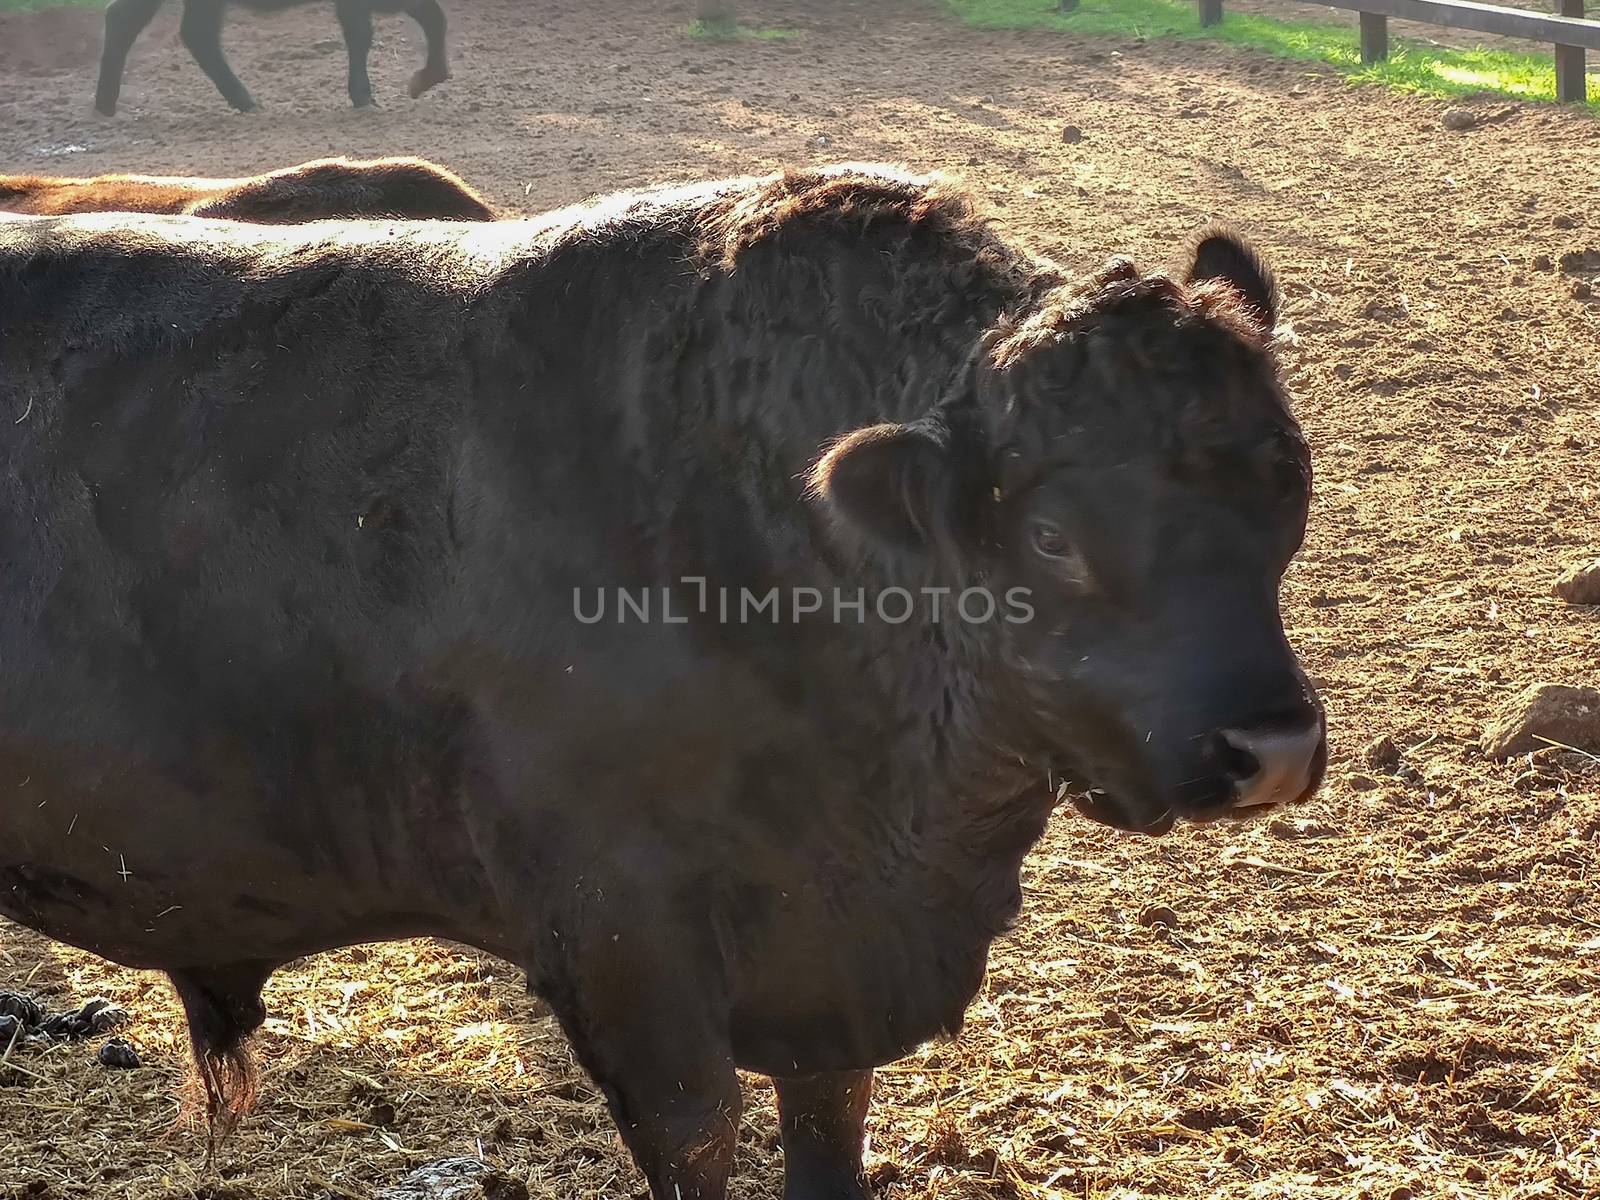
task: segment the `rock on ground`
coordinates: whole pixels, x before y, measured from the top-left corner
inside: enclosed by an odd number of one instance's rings
[[[461,1157],[446,1159],[419,1167],[403,1178],[396,1186],[379,1190],[375,1200],[528,1200],[528,1191],[523,1184],[505,1175],[478,1159]]]
[[[1489,758],[1502,759],[1549,748],[1554,743],[1593,753],[1600,753],[1600,689],[1551,683],[1537,683],[1529,687],[1495,714],[1486,725],[1483,736],[1483,751]]]
[[[1573,567],[1566,572],[1555,582],[1553,590],[1557,596],[1573,604],[1588,605],[1600,605],[1600,558],[1590,563]]]

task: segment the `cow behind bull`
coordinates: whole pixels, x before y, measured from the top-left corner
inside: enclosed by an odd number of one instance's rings
[[[371,160],[319,159],[252,177],[216,178],[115,174],[81,178],[0,175],[0,211],[45,215],[111,211],[179,214],[281,224],[336,217],[492,220],[499,214],[478,192],[450,170],[421,158],[396,157]]]
[[[1278,583],[1305,530],[1310,464],[1271,355],[1276,292],[1254,253],[1226,233],[1197,240],[1177,277],[1143,274],[1124,260],[1073,283],[994,233],[956,190],[883,169],[851,167],[624,195],[523,223],[258,227],[180,217],[13,219],[0,230],[0,772],[0,912],[54,937],[174,979],[219,1119],[241,1093],[243,1039],[262,1022],[261,984],[290,958],[353,942],[416,935],[450,936],[521,963],[597,1081],[657,1200],[723,1196],[740,1112],[738,1066],[775,1077],[790,1197],[865,1196],[860,1150],[873,1068],[960,1026],[994,939],[1018,914],[1020,861],[1044,830],[1063,780],[1087,816],[1135,831],[1256,812],[1314,791],[1325,764],[1322,710],[1281,629]],[[582,620],[574,597],[596,587],[658,599],[649,617]]]

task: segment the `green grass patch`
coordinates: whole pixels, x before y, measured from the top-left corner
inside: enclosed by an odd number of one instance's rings
[[[1226,14],[1221,25],[1201,29],[1196,5],[1175,0],[1082,0],[1079,10],[1062,14],[1054,0],[942,0],[948,9],[970,26],[994,29],[1050,29],[1080,34],[1209,41],[1249,48],[1285,58],[1327,65],[1355,82],[1385,84],[1404,91],[1439,97],[1453,97],[1488,93],[1529,100],[1554,101],[1554,62],[1547,48],[1545,55],[1482,49],[1460,50],[1439,48],[1391,37],[1389,60],[1369,66],[1361,63],[1353,13],[1350,24],[1286,21],[1250,14]],[[1589,71],[1591,96],[1600,90],[1600,73]],[[1585,107],[1600,116],[1600,100],[1591,100]]]
[[[787,40],[799,36],[799,30],[779,27],[760,27],[745,25],[730,17],[697,19],[684,28],[688,36],[706,41],[731,42],[744,40],[771,41]]]

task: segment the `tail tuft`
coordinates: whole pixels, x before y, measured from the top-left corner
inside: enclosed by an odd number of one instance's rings
[[[170,971],[169,976],[185,1008],[212,1149],[230,1134],[252,1106],[257,1094],[255,1067],[248,1049],[248,1039],[266,1018],[260,992],[275,965],[254,961],[221,966]]]

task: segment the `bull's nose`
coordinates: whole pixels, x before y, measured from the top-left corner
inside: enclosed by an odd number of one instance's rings
[[[1280,729],[1222,730],[1221,737],[1231,751],[1228,771],[1234,782],[1233,808],[1247,808],[1296,799],[1308,789],[1323,736],[1320,722],[1314,722],[1302,728]]]

